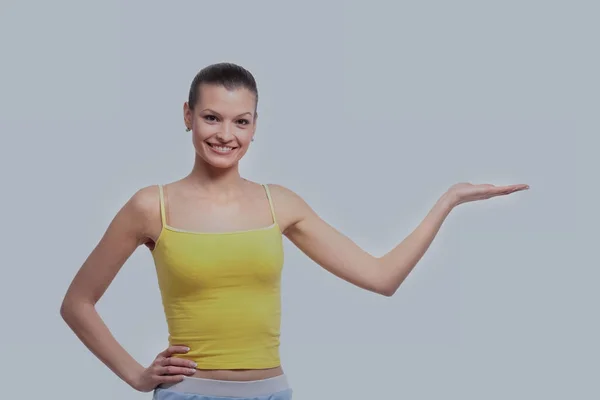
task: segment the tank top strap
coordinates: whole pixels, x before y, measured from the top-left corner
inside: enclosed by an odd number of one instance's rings
[[[274,225],[275,224],[277,224],[277,222],[274,207],[270,191],[268,185],[269,184],[262,184],[262,185],[264,188],[268,199],[272,217]]]
[[[165,203],[164,200],[164,192],[163,185],[158,185],[159,190],[159,194],[160,210],[161,220],[163,227],[166,225]]]

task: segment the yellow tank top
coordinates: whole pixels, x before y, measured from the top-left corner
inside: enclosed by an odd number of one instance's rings
[[[171,227],[167,224],[163,191],[163,187],[159,184],[160,208],[162,229],[152,252],[168,328],[170,345],[184,345],[190,347],[190,352],[177,356],[195,361],[200,369],[253,369],[272,368],[280,365],[279,348],[281,310],[280,287],[283,258],[282,234],[277,222],[268,185],[263,184],[270,207],[273,221],[271,226],[251,230],[211,233],[188,231]]]

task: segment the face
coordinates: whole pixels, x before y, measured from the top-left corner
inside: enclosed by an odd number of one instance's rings
[[[192,129],[193,142],[197,155],[209,165],[219,168],[228,168],[236,165],[246,152],[255,133],[256,123],[255,109],[256,99],[252,92],[244,88],[237,89],[230,91],[223,86],[202,84],[199,93],[199,100],[192,110],[186,101],[184,108],[184,118],[186,126]]]

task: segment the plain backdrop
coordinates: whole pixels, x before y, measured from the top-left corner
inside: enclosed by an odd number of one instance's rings
[[[242,176],[259,182],[283,184],[300,194],[322,217],[372,254],[382,256],[411,232],[447,188],[457,182],[531,185],[530,191],[458,207],[450,215],[430,249],[392,299],[354,287],[323,270],[285,240],[281,361],[299,400],[346,399],[598,399],[598,299],[598,131],[595,119],[599,110],[598,5],[581,1],[274,2],[156,1],[3,1],[0,6],[1,258],[1,398],[150,399],[125,385],[85,349],[59,316],[59,305],[70,281],[123,203],[140,187],[179,179],[190,171],[194,157],[190,135],[184,131],[182,108],[193,76],[207,64],[229,60],[250,69],[259,83],[259,118],[256,140],[241,164]],[[142,247],[127,262],[97,307],[119,342],[144,365],[166,346],[167,334],[152,258]]]

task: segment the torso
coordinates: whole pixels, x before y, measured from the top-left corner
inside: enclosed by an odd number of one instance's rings
[[[248,181],[241,195],[236,199],[223,199],[218,201],[199,196],[197,190],[189,185],[184,179],[164,186],[167,221],[168,226],[190,231],[207,232],[222,232],[246,230],[267,227],[273,223],[269,205],[265,198],[264,188],[259,184]],[[243,369],[235,370],[221,369],[215,370],[197,369],[194,377],[211,379],[244,381],[266,379],[283,374],[282,365],[274,368],[262,369]],[[270,185],[278,225],[282,232],[294,221],[294,216],[285,205],[285,198],[279,195],[277,189]],[[162,230],[162,224],[158,204],[158,188],[156,194],[157,203],[156,212],[149,216],[146,246],[152,250],[159,237]]]
[[[193,377],[221,380],[244,381],[259,380],[271,378],[283,374],[283,368],[281,366],[275,368],[269,369],[238,370],[197,370]]]

